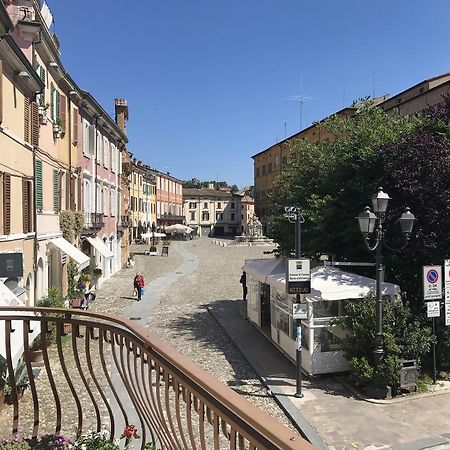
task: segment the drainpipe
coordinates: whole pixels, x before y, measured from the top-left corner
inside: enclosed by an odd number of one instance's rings
[[[68,113],[68,132],[66,132],[68,138],[69,160],[69,205],[66,205],[66,209],[69,210],[71,209],[73,192],[72,191],[72,117],[71,104],[70,93],[67,97]]]
[[[34,239],[34,250],[33,261],[34,283],[34,300],[33,304],[35,305],[37,300],[37,263],[38,243],[37,216],[36,193],[36,150],[34,146],[33,147],[33,207],[33,217]]]

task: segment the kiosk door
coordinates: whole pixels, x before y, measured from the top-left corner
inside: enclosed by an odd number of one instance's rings
[[[267,327],[271,325],[271,320],[270,297],[270,285],[266,284],[262,284],[261,287],[261,327]]]

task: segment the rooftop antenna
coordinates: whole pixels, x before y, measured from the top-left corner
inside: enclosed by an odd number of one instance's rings
[[[311,99],[312,98],[306,95],[295,95],[287,98],[286,100],[296,101],[299,102],[300,106],[300,130],[304,129],[303,128],[303,103]]]
[[[285,119],[284,124],[284,130],[285,134],[284,138],[286,139],[287,137],[287,122]]]
[[[374,71],[372,71],[372,99],[375,99],[375,74],[378,73],[378,70]]]

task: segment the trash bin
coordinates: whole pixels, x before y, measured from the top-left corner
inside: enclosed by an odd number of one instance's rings
[[[400,388],[408,390],[417,390],[417,382],[418,372],[416,362],[415,360],[401,360],[402,366],[400,370]]]

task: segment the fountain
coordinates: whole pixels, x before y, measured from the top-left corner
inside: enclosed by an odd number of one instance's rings
[[[235,237],[235,245],[246,245],[250,246],[255,245],[273,245],[273,239],[268,238],[263,235],[262,226],[261,222],[255,214],[249,218],[245,233],[246,234]]]

